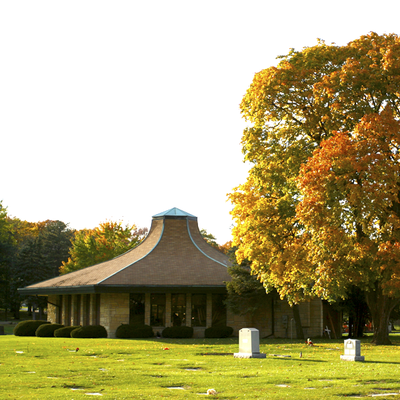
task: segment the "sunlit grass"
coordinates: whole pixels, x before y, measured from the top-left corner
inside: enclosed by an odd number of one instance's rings
[[[0,399],[80,399],[96,396],[111,399],[156,399],[161,398],[190,399],[203,397],[208,389],[213,388],[218,392],[213,398],[224,399],[250,398],[255,399],[318,399],[347,397],[400,392],[400,339],[394,338],[394,346],[374,346],[363,340],[361,350],[366,362],[351,362],[339,360],[343,350],[343,341],[317,341],[315,347],[308,347],[304,343],[281,340],[261,340],[260,351],[267,355],[266,359],[235,359],[232,354],[238,351],[238,338],[215,340],[208,339],[164,340],[71,339],[57,338],[16,337],[9,335],[0,337]]]

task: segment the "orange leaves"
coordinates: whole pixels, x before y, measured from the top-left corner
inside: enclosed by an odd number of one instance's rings
[[[327,140],[323,141],[306,163],[301,166],[297,182],[303,198],[296,208],[296,214],[306,231],[311,232],[312,237],[309,243],[309,256],[318,268],[319,277],[317,284],[325,288],[330,286],[330,279],[334,276],[338,283],[342,278],[336,271],[343,270],[343,277],[356,283],[370,279],[380,279],[388,291],[392,287],[393,275],[389,271],[400,269],[400,248],[398,234],[400,226],[400,212],[396,214],[394,205],[399,205],[400,169],[399,155],[393,143],[400,143],[400,123],[393,118],[391,110],[387,108],[380,114],[366,115],[355,128],[352,134],[339,132]],[[330,265],[334,267],[327,272]]]
[[[245,159],[253,164],[246,182],[233,190],[229,197],[233,205],[232,215],[235,224],[233,235],[239,261],[246,258],[252,263],[252,267],[269,286],[276,286],[281,296],[290,296],[297,299],[310,292],[328,297],[342,295],[349,283],[391,279],[388,271],[395,268],[393,263],[388,267],[379,261],[380,243],[400,241],[400,203],[399,199],[400,177],[400,130],[399,125],[400,111],[400,38],[396,35],[379,35],[371,33],[343,46],[328,46],[322,40],[315,46],[298,51],[292,50],[277,65],[258,72],[240,104],[242,115],[250,123],[244,132],[242,143]]]
[[[314,211],[319,203],[318,212],[321,212],[321,202],[329,203],[329,200],[342,201],[342,205],[347,204],[351,207],[365,207],[359,215],[367,211],[368,207],[375,209],[375,212],[383,207],[389,208],[393,201],[398,201],[398,184],[400,184],[400,170],[399,157],[392,143],[394,141],[400,141],[400,126],[388,110],[379,115],[371,115],[364,117],[356,127],[353,136],[346,133],[337,133],[332,137],[322,142],[321,147],[316,150],[311,158],[301,167],[298,179],[298,186],[305,198],[298,207],[299,217],[303,218],[308,209]]]

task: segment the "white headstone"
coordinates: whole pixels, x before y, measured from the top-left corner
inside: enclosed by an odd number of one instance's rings
[[[239,353],[234,353],[234,358],[266,358],[266,354],[260,353],[259,348],[259,331],[254,328],[244,328],[239,331]]]
[[[348,339],[344,341],[344,355],[339,356],[342,360],[353,361],[364,361],[364,356],[361,356],[361,345],[359,340],[352,339]]]

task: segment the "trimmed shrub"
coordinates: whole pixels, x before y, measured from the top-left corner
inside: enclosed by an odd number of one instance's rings
[[[226,338],[232,335],[233,331],[233,328],[228,326],[214,326],[216,327],[211,327],[206,329],[205,332],[205,338]]]
[[[117,328],[116,333],[116,337],[119,338],[149,338],[154,336],[154,334],[153,330],[150,326],[146,325],[138,325],[122,324]]]
[[[54,332],[54,336],[57,337],[71,337],[71,332],[76,329],[80,328],[80,326],[65,326],[65,327],[57,329]]]
[[[38,327],[44,324],[50,324],[50,322],[41,320],[25,320],[27,321],[22,321],[17,324],[14,329],[13,332],[15,336],[35,336],[36,331]]]
[[[172,326],[174,327],[169,327],[165,328],[162,332],[162,336],[166,338],[191,338],[193,335],[193,329],[192,327],[182,326]]]
[[[64,325],[60,324],[43,324],[38,327],[35,333],[37,337],[54,337],[54,331],[58,329],[64,327]]]
[[[104,326],[98,325],[86,325],[88,326],[83,326],[76,329],[71,332],[71,337],[74,338],[107,338],[108,335],[106,330]]]

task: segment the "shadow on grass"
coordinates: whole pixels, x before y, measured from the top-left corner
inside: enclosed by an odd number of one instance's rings
[[[372,360],[368,361],[362,361],[363,364],[385,364],[400,365],[400,362],[381,361],[375,361]]]
[[[329,361],[324,360],[314,359],[296,358],[292,358],[272,357],[267,357],[267,359],[272,360],[287,361],[305,363],[325,363]]]

